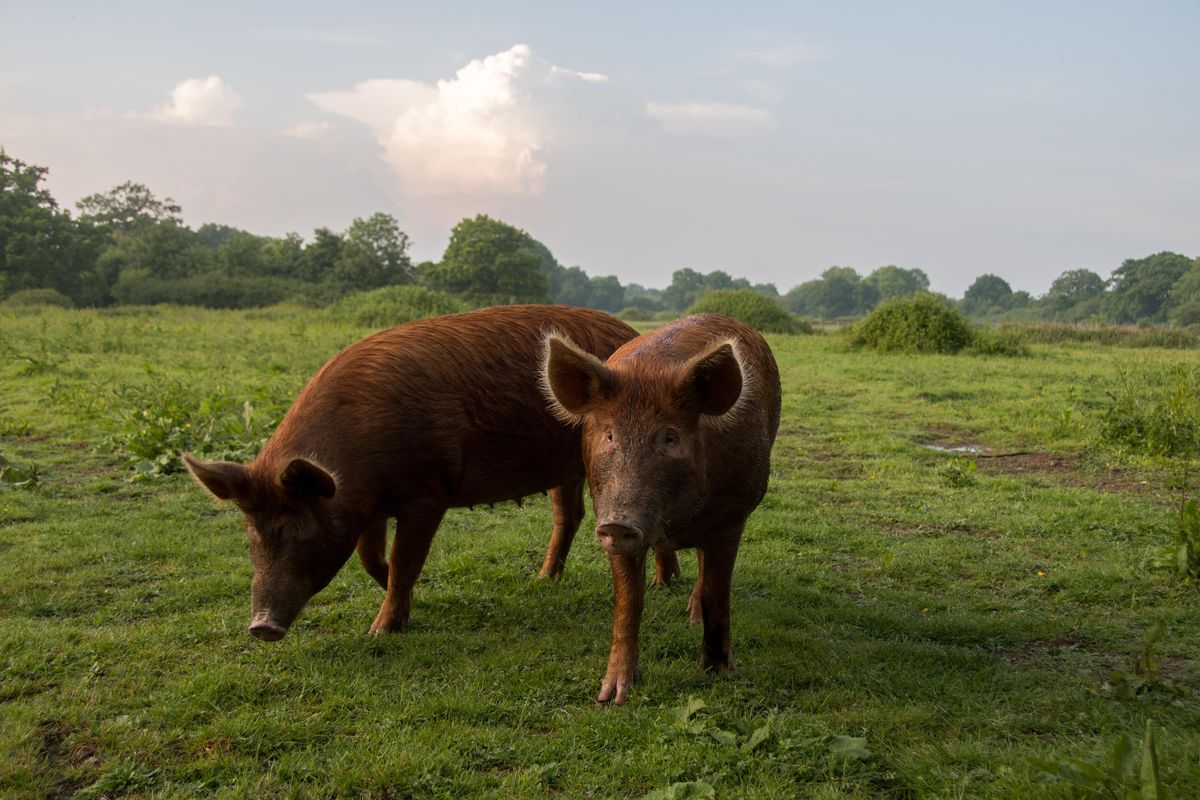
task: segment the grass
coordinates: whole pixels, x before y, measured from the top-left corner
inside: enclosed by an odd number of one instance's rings
[[[1070,797],[1037,763],[1103,763],[1123,736],[1137,742],[1152,721],[1163,788],[1173,798],[1200,793],[1200,612],[1196,585],[1146,563],[1170,537],[1179,502],[1162,462],[1105,444],[1100,429],[1122,372],[1191,363],[1187,351],[1153,348],[1130,351],[1095,343],[1038,343],[1020,360],[850,352],[837,336],[771,336],[784,383],[784,416],[768,495],[749,523],[734,579],[734,674],[718,679],[698,671],[699,631],[684,622],[687,585],[649,593],[643,625],[643,677],[624,709],[594,704],[608,648],[612,590],[605,560],[584,527],[560,583],[535,578],[550,528],[547,500],[449,514],[417,587],[410,633],[372,641],[365,634],[383,594],[355,562],[347,565],[282,642],[267,646],[246,635],[250,569],[237,512],[216,506],[182,474],[147,472],[121,444],[138,431],[138,404],[168,396],[168,429],[182,428],[208,407],[235,448],[253,441],[331,353],[366,333],[317,311],[282,308],[256,312],[0,310],[0,463],[25,480],[0,481],[0,797],[581,797],[704,796],[709,786],[717,797]],[[1136,671],[1156,623],[1166,630],[1154,646],[1155,680],[1118,692],[1113,681]],[[981,453],[936,452],[927,445],[985,447]],[[695,559],[684,553],[684,580],[695,576]],[[257,423],[241,420],[248,399]]]

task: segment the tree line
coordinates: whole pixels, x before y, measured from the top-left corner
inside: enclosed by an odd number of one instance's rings
[[[384,212],[353,220],[344,232],[318,227],[307,240],[294,232],[281,237],[262,236],[222,224],[204,224],[194,230],[183,224],[180,207],[170,198],[158,198],[148,187],[131,181],[77,201],[74,214],[60,206],[43,184],[48,169],[17,160],[0,149],[0,299],[32,292],[78,306],[169,303],[229,308],[258,307],[293,298],[324,305],[350,293],[412,283],[457,296],[474,305],[548,301],[630,313],[682,312],[712,289],[750,289],[771,298],[796,314],[825,318],[858,317],[888,299],[930,291],[929,279],[922,270],[885,265],[864,276],[851,267],[836,266],[780,295],[774,284],[755,284],[722,271],[675,270],[670,285],[661,290],[620,282],[616,276],[589,276],[580,266],[562,266],[547,247],[524,231],[483,214],[458,222],[440,261],[412,262],[410,240],[394,217]],[[966,314],[981,318],[1200,324],[1200,262],[1171,252],[1125,261],[1107,281],[1087,269],[1066,270],[1041,298],[1013,289],[1005,280],[992,274],[979,276],[957,303]]]

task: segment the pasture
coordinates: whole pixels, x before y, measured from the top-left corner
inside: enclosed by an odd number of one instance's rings
[[[696,559],[684,551],[682,583],[648,593],[642,629],[642,680],[621,709],[595,703],[609,644],[612,583],[586,518],[560,582],[536,579],[551,525],[548,500],[450,512],[416,588],[410,632],[373,640],[365,634],[384,594],[353,558],[280,643],[264,644],[247,635],[250,569],[238,511],[217,505],[175,466],[178,449],[247,460],[306,380],[336,350],[368,333],[317,311],[287,308],[239,313],[153,308],[106,311],[0,310],[0,797],[646,797],[1070,797],[1070,784],[1046,778],[1090,763],[1112,785],[1136,785],[1147,721],[1153,724],[1160,782],[1170,798],[1200,795],[1200,593],[1196,584],[1149,565],[1155,549],[1169,541],[1185,474],[1102,441],[1099,431],[1124,372],[1133,386],[1171,365],[1194,365],[1197,351],[1037,342],[1028,358],[884,355],[848,350],[839,335],[768,335],[781,369],[785,404],[769,494],[749,522],[733,581],[733,675],[717,678],[698,671],[700,629],[687,626],[684,612]],[[1134,748],[1128,774],[1115,776],[1110,755],[1123,736]]]

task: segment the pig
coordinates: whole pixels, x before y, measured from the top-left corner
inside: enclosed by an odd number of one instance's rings
[[[733,319],[709,313],[686,317],[625,343],[605,361],[566,335],[547,335],[541,381],[552,408],[562,420],[582,427],[584,463],[596,520],[595,535],[609,558],[615,585],[611,651],[597,701],[624,704],[639,673],[638,639],[645,587],[644,566],[648,549],[664,552],[696,547],[700,571],[688,601],[689,620],[704,623],[700,664],[705,669],[725,673],[732,668],[729,625],[732,572],[745,522],[764,496],[768,484],[770,455],[780,420],[781,393],[778,369],[768,344],[755,330]]]
[[[444,514],[449,508],[495,503],[549,490],[553,508],[553,532],[540,574],[557,577],[585,512],[580,431],[553,416],[538,386],[544,337],[551,329],[567,336],[588,356],[604,358],[637,333],[626,324],[602,312],[562,306],[517,304],[408,323],[370,336],[341,350],[308,382],[267,444],[249,465],[183,456],[192,475],[217,498],[234,502],[246,516],[252,568],[250,633],[266,642],[281,639],[309,599],[326,586],[356,548],[366,571],[387,591],[369,633],[404,632],[409,624],[412,591]],[[385,560],[388,518],[398,520],[389,559]],[[669,573],[673,553],[662,568]]]

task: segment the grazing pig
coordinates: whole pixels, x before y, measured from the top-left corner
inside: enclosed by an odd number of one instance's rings
[[[611,650],[598,701],[624,703],[630,685],[639,675],[638,639],[644,592],[644,562],[648,548],[664,551],[696,547],[700,571],[688,604],[689,619],[703,622],[702,668],[725,672],[731,667],[729,626],[732,571],[745,521],[764,496],[768,483],[770,451],[779,425],[781,401],[778,369],[768,345],[757,332],[736,320],[713,314],[692,315],[623,344],[605,363],[567,336],[548,335],[542,383],[557,414],[566,421],[582,425],[584,461],[596,519],[596,537],[609,556],[614,580],[615,601]]]
[[[538,386],[540,359],[546,333],[556,330],[572,338],[584,352],[604,358],[637,332],[605,313],[561,306],[527,305],[494,308],[414,322],[378,333],[341,350],[309,381],[263,450],[249,465],[184,458],[190,471],[216,498],[233,501],[246,515],[253,568],[250,633],[268,642],[281,639],[308,600],[327,585],[356,548],[366,569],[387,591],[370,633],[406,630],[413,586],[425,561],[434,535],[447,508],[495,503],[549,490],[554,512],[553,532],[541,575],[558,576],[584,512],[580,431],[553,416]],[[391,516],[398,520],[389,560],[385,561],[386,526]]]

